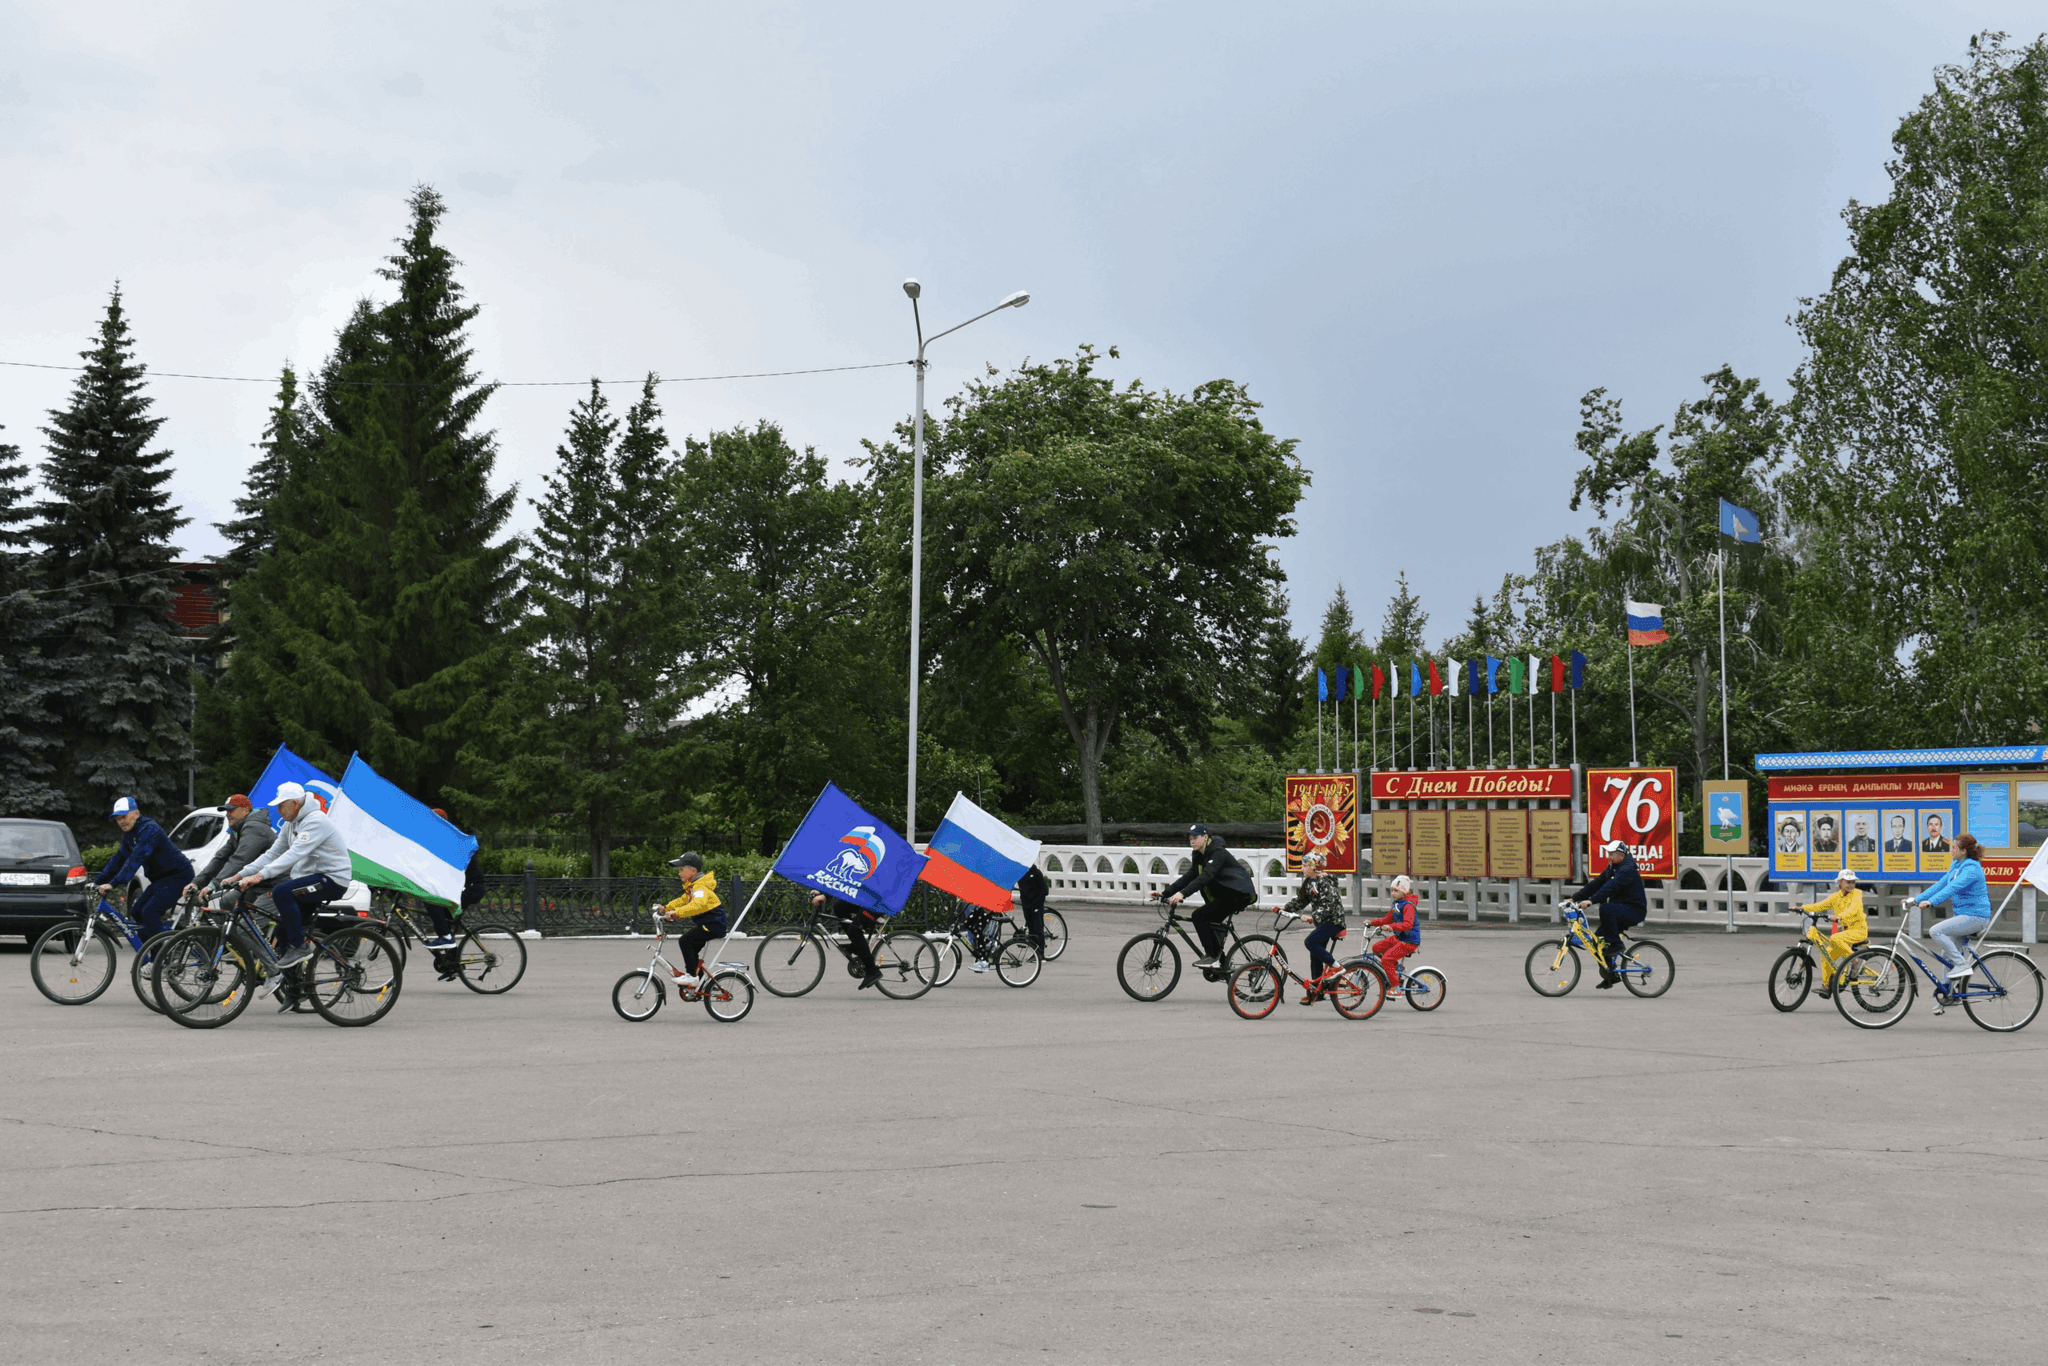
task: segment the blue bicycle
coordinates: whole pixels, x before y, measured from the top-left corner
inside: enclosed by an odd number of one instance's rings
[[[55,1004],[82,1005],[97,999],[110,985],[117,969],[118,940],[124,940],[135,955],[130,979],[139,999],[153,1011],[158,1009],[148,983],[151,954],[141,927],[103,896],[82,920],[62,922],[41,934],[30,950],[31,977],[39,991]],[[176,909],[166,931],[178,929],[188,920],[197,897],[190,888]]]
[[[2033,1021],[2040,1011],[2044,1000],[2043,973],[2024,952],[2006,947],[1979,951],[1989,927],[1966,947],[1973,973],[1967,978],[1949,979],[1947,961],[1929,946],[1909,934],[1903,921],[1891,946],[1865,946],[1837,967],[1834,998],[1839,1013],[1856,1027],[1880,1030],[1898,1022],[1911,1008],[1917,989],[1914,967],[1927,978],[1933,993],[1932,1014],[1942,1014],[1948,1006],[1959,1005],[1977,1025],[1991,1032],[2015,1032]],[[1922,954],[1940,966],[1931,967]]]

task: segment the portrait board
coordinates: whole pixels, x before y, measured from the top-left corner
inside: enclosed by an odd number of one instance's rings
[[[1771,810],[1773,862],[1775,868],[1784,873],[1806,872],[1808,868],[1806,811],[1773,806]]]
[[[1921,808],[1916,811],[1915,829],[1919,837],[1917,841],[1920,872],[1939,875],[1947,872],[1952,864],[1952,814],[1948,808]]]
[[[1820,809],[1809,812],[1809,848],[1811,869],[1816,872],[1836,872],[1842,868],[1842,849],[1841,820],[1839,812],[1831,809]]]
[[[1883,828],[1880,810],[1873,808],[1853,808],[1844,811],[1844,866],[1860,873],[1874,873],[1880,869],[1880,844]]]
[[[1881,840],[1882,872],[1898,874],[1912,874],[1918,869],[1914,834],[1914,810],[1907,808],[1884,808],[1881,817],[1883,836]]]

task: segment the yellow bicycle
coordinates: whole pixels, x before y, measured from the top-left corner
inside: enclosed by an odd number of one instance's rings
[[[1598,967],[1609,970],[1604,945],[1588,924],[1582,907],[1568,906],[1563,910],[1564,938],[1539,941],[1525,959],[1525,977],[1537,994],[1554,998],[1570,994],[1581,978],[1580,950],[1589,953]],[[1611,968],[1631,994],[1644,999],[1662,996],[1675,978],[1675,965],[1669,952],[1656,941],[1632,938],[1624,932],[1620,958]]]

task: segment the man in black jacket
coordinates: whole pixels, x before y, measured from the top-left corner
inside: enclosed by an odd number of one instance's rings
[[[1044,872],[1033,862],[1020,877],[1016,885],[1028,937],[1042,957],[1045,949],[1044,913],[1049,884]]]
[[[1625,842],[1616,838],[1604,848],[1610,864],[1575,895],[1574,900],[1587,903],[1597,896],[1605,898],[1597,905],[1599,936],[1605,947],[1607,965],[1603,967],[1597,988],[1606,990],[1620,981],[1620,975],[1612,969],[1621,952],[1621,931],[1641,923],[1647,916],[1646,893],[1638,867]]]
[[[1225,942],[1223,926],[1256,899],[1255,885],[1248,870],[1201,823],[1190,827],[1191,869],[1158,895],[1168,905],[1180,905],[1185,893],[1200,890],[1205,906],[1190,918],[1206,955],[1193,966],[1206,970],[1221,969]]]

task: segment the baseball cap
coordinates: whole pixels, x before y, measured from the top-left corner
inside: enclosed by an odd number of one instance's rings
[[[1188,833],[1190,837],[1201,836],[1206,836],[1210,833],[1207,824],[1197,823],[1190,826]]]
[[[111,814],[116,817],[124,815],[138,813],[140,809],[139,804],[132,796],[122,796],[115,800]]]
[[[697,867],[701,872],[703,866],[702,856],[694,851],[687,851],[678,857],[669,861],[667,866],[679,868],[685,866]]]
[[[279,785],[269,804],[275,806],[288,801],[303,801],[307,794],[303,786],[295,782],[284,782]]]
[[[1603,847],[1603,852],[1612,853],[1620,852],[1624,853],[1628,852],[1629,847],[1626,841],[1616,838]]]
[[[253,804],[247,794],[235,793],[228,798],[225,804],[228,809],[239,808],[248,808],[253,809]]]

